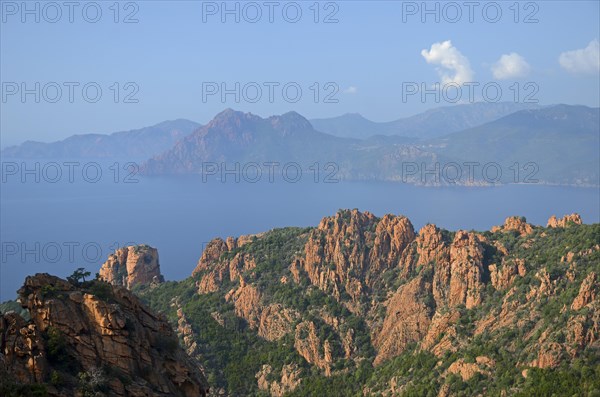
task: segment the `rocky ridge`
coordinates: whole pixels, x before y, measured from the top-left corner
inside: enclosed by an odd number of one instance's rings
[[[99,273],[100,279],[105,281],[113,285],[123,286],[129,289],[137,285],[144,285],[157,284],[165,281],[160,271],[160,268],[157,249],[146,245],[138,245],[136,246],[129,246],[117,249],[100,268]]]
[[[49,274],[38,274],[27,278],[22,288],[18,291],[21,304],[28,312],[31,318],[28,322],[15,312],[0,315],[0,375],[21,384],[44,384],[50,396],[78,396],[88,392],[98,396],[180,396],[191,397],[204,396],[208,391],[208,385],[198,366],[192,362],[179,345],[176,335],[164,317],[157,315],[126,289],[99,281],[93,281],[76,285]]]
[[[215,294],[231,305],[236,316],[244,320],[252,332],[269,341],[293,340],[293,348],[308,366],[318,368],[324,376],[341,376],[343,366],[368,360],[376,367],[387,365],[391,360],[415,349],[428,352],[440,359],[471,348],[473,338],[499,338],[511,329],[523,329],[521,360],[513,365],[519,368],[555,368],[588,350],[600,348],[596,271],[580,271],[576,265],[599,255],[600,244],[565,255],[559,268],[551,261],[539,262],[524,254],[532,249],[543,250],[552,237],[566,228],[583,224],[579,215],[573,214],[560,219],[550,218],[547,229],[529,224],[523,217],[510,217],[501,225],[488,232],[458,231],[450,232],[428,223],[417,232],[407,217],[390,215],[379,218],[370,213],[344,209],[333,216],[324,218],[316,228],[298,232],[294,248],[286,251],[287,264],[279,261],[272,263],[273,278],[268,285],[263,282],[265,261],[272,261],[274,251],[261,252],[260,246],[272,247],[271,232],[248,239],[240,246],[234,238],[212,240],[207,246],[193,274],[198,294],[209,297]],[[457,375],[466,382],[477,374],[485,378],[494,377],[497,358],[488,353],[478,355],[474,362],[465,359],[448,362],[440,376],[441,380]],[[563,328],[547,321],[545,303],[565,299],[575,287],[577,291],[565,305],[570,320]],[[284,374],[267,362],[262,362],[256,373],[258,387],[274,396],[280,394],[272,388]],[[303,297],[322,296],[328,304],[316,306],[281,297],[292,290]],[[307,376],[300,366],[295,379]],[[364,349],[365,338],[373,350]]]

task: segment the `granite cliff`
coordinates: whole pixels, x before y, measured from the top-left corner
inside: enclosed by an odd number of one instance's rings
[[[101,267],[99,271],[99,278],[113,285],[123,286],[129,289],[137,285],[144,285],[157,284],[163,282],[164,278],[160,272],[160,268],[157,249],[146,245],[139,245],[137,246],[130,246],[117,249],[113,254],[109,255],[108,259]]]
[[[172,295],[189,298],[178,306],[178,317],[185,316],[189,328],[196,332],[196,352],[210,361],[209,370],[220,394],[233,395],[241,391],[283,395],[306,395],[334,390],[361,391],[363,395],[402,395],[416,391],[449,395],[465,387],[484,394],[515,393],[529,389],[531,381],[540,383],[537,370],[569,371],[574,361],[600,371],[593,358],[600,349],[600,315],[597,298],[600,251],[600,225],[583,225],[578,214],[549,219],[548,227],[534,226],[521,217],[508,217],[503,224],[484,232],[460,230],[452,232],[428,223],[417,231],[405,216],[387,215],[380,218],[368,212],[344,210],[322,220],[316,228],[281,228],[257,235],[214,239],[207,245],[189,280],[140,292],[156,307],[171,311],[159,303]],[[226,353],[237,357],[235,365],[215,351],[215,341],[199,334],[215,332],[235,345]],[[419,379],[418,363],[431,364]],[[510,386],[499,380],[510,376]]]
[[[2,368],[22,383],[45,383],[52,395],[68,395],[69,387],[87,387],[102,369],[104,393],[115,395],[193,395],[228,396],[251,395],[268,396],[361,395],[365,396],[544,395],[592,395],[600,389],[600,313],[599,308],[600,224],[586,225],[578,214],[550,218],[546,227],[531,224],[523,217],[513,216],[488,231],[447,230],[428,223],[417,230],[407,217],[395,215],[378,216],[356,210],[341,210],[313,227],[274,229],[261,234],[213,239],[205,248],[190,278],[177,282],[161,282],[157,251],[147,246],[127,247],[116,251],[102,267],[99,276],[103,280],[74,285],[44,274],[29,278],[20,293],[22,304],[32,316],[29,322],[13,312],[2,316]],[[57,344],[59,352],[73,367],[56,364]],[[145,305],[126,289],[133,288]],[[154,315],[146,305],[166,316]]]
[[[18,291],[20,303],[30,316],[28,320],[13,312],[0,315],[0,369],[3,391],[8,395],[27,395],[27,389],[35,386],[41,395],[60,396],[176,396],[194,397],[206,395],[208,386],[201,369],[179,346],[177,336],[165,318],[156,314],[126,289],[96,280],[75,285],[57,277],[45,274],[27,277],[22,288]]]

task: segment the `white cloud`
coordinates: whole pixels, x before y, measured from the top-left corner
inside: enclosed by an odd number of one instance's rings
[[[428,52],[425,48],[421,52],[427,63],[441,65],[437,70],[443,84],[453,83],[460,84],[473,81],[474,73],[471,68],[469,60],[463,55],[460,52],[457,48],[453,46],[450,40],[432,44],[431,48]]]
[[[559,62],[562,68],[572,73],[579,74],[596,74],[600,72],[600,44],[597,38],[591,41],[586,48],[563,52],[559,57]]]
[[[349,87],[342,92],[345,94],[356,94],[358,90],[357,87],[353,86],[351,86]]]
[[[498,61],[491,67],[492,72],[495,79],[503,80],[524,77],[530,72],[530,66],[522,56],[514,52],[512,53],[502,55]]]

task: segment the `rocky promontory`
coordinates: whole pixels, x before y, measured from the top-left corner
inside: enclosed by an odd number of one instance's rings
[[[198,397],[207,395],[208,385],[200,367],[190,359],[179,345],[177,336],[164,317],[153,312],[127,289],[97,280],[75,284],[47,274],[37,274],[27,278],[22,288],[18,291],[20,304],[28,311],[30,319],[26,320],[18,314],[10,312],[0,316],[0,376],[4,390],[19,390],[16,395],[27,395],[27,388],[41,390],[39,395],[62,396],[166,396]]]

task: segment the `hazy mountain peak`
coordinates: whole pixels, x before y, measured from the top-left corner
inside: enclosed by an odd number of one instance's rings
[[[251,113],[245,113],[238,110],[227,108],[221,112],[216,115],[208,124],[209,126],[218,125],[223,125],[223,123],[234,123],[239,125],[241,123],[245,120],[250,121],[257,121],[262,119],[260,117]]]
[[[51,158],[55,159],[62,158],[121,158],[129,160],[144,159],[168,149],[181,139],[200,127],[200,124],[184,119],[178,119],[170,121],[165,121],[151,126],[108,134],[89,133],[85,134],[76,134],[62,140],[47,143],[28,140],[20,145],[8,147],[1,151],[3,156],[15,158]]]
[[[347,113],[344,115],[352,119],[363,120],[371,121],[368,119],[360,113],[356,112],[352,112],[351,113]]]
[[[337,136],[363,139],[377,135],[393,135],[423,139],[438,137],[487,123],[523,109],[540,107],[534,104],[523,104],[508,102],[490,103],[478,102],[476,103],[437,107],[412,116],[388,122],[374,122],[369,120],[357,113],[347,113],[343,115],[331,118],[310,120],[315,129],[324,132]]]
[[[309,130],[313,130],[312,124],[304,117],[298,113],[294,111],[290,111],[282,115],[269,117],[268,121],[269,120],[274,129],[282,131],[286,135],[291,133]]]
[[[215,115],[214,119],[226,117],[230,117],[236,114],[244,114],[243,112],[234,110],[235,109],[229,108],[227,108]]]
[[[582,128],[589,129],[590,126],[597,125],[600,117],[600,108],[592,108],[580,105],[574,105],[558,104],[542,108],[532,109],[527,109],[516,112],[497,120],[498,123],[509,122],[513,124],[518,123],[523,123],[528,120],[533,121],[542,122],[549,127],[556,127],[556,123],[568,124],[569,128],[581,129]]]

